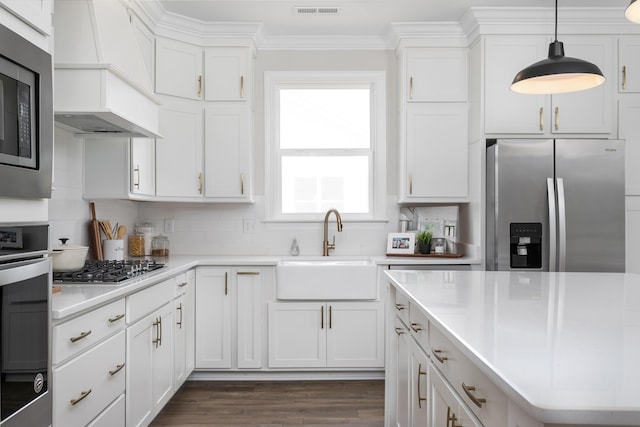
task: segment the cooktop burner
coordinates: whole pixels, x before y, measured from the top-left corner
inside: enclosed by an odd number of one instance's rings
[[[87,260],[82,270],[71,272],[53,272],[53,282],[60,284],[101,283],[112,284],[120,282],[149,273],[161,268],[165,265],[154,260],[126,260],[122,261],[108,260],[101,261],[93,260]]]

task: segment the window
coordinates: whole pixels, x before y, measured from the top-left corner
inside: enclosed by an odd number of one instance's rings
[[[271,220],[314,220],[319,218],[330,208],[337,208],[345,219],[375,220],[384,216],[384,205],[386,177],[385,168],[385,105],[384,73],[350,72],[339,73],[317,72],[266,72],[265,77],[265,98],[267,153],[267,173],[266,200]]]

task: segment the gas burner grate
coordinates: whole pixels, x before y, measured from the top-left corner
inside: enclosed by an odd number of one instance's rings
[[[53,279],[54,283],[66,284],[73,283],[118,283],[136,277],[140,276],[163,267],[165,265],[154,260],[107,260],[102,261],[94,260],[87,260],[83,269],[71,272],[53,272]]]

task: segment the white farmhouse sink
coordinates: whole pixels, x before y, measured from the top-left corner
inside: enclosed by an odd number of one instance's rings
[[[375,264],[369,258],[355,257],[350,258],[336,257],[307,257],[303,258],[287,258],[280,261],[276,268],[276,298],[282,300],[362,300],[377,299],[378,295]]]

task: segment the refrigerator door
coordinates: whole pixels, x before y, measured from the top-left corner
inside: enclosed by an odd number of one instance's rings
[[[547,186],[547,178],[554,178],[553,163],[553,140],[517,140],[499,140],[492,146],[487,149],[487,238],[486,257],[488,270],[530,269],[548,272],[549,262],[549,208]],[[525,229],[532,228],[541,230],[541,265],[535,268],[518,265],[518,258],[522,258],[528,249],[526,244],[518,245],[518,238],[526,240],[526,233],[518,229],[521,223]],[[520,237],[516,237],[514,242],[514,236],[518,232]]]
[[[559,241],[559,265],[564,267],[564,271],[592,271],[625,272],[625,221],[624,142],[615,140],[572,140],[556,140],[556,186],[560,183],[564,190],[564,201],[560,199],[563,191],[558,191],[558,205],[564,204],[564,209],[559,208],[558,227],[560,241],[566,234],[566,242]]]

